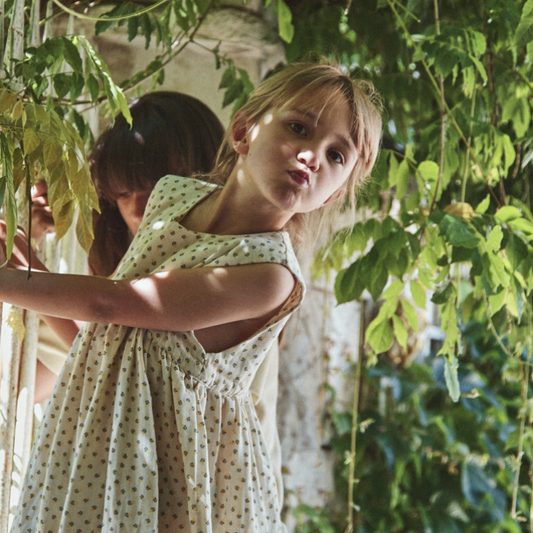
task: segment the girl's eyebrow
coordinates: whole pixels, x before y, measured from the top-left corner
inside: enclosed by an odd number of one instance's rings
[[[339,133],[334,132],[335,137],[336,137],[338,142],[347,150],[352,150],[356,151],[355,144],[351,138]],[[308,110],[299,108],[294,108],[290,110],[304,116],[312,121],[316,126],[319,121],[319,116]]]
[[[335,133],[335,135],[337,138],[339,143],[347,150],[352,150],[356,151],[356,148],[354,143],[352,139],[345,136],[341,134]]]

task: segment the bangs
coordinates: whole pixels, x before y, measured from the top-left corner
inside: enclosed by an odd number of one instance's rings
[[[174,156],[169,154],[167,148],[159,145],[147,147],[143,137],[138,131],[125,131],[122,136],[115,133],[113,137],[103,137],[94,150],[89,160],[91,172],[98,195],[115,204],[118,197],[126,191],[136,192],[150,190],[154,187],[155,183],[169,171],[168,161]],[[150,166],[147,162],[151,162]]]
[[[284,102],[280,108],[285,109],[291,107],[304,112],[310,112],[319,118],[321,114],[341,105],[347,105],[350,114],[349,119],[349,131],[358,155],[358,161],[355,169],[356,175],[362,179],[367,176],[375,162],[379,149],[382,125],[380,113],[381,109],[381,100],[370,83],[361,80],[355,81],[328,68],[324,68],[320,77],[312,69],[308,72],[297,72],[287,80],[286,85],[280,88],[275,100]],[[271,105],[275,107],[275,103],[272,98]]]

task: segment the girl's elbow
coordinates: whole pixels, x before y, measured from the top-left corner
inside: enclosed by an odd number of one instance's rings
[[[90,321],[100,323],[119,323],[123,322],[124,316],[123,307],[124,309],[124,295],[120,295],[121,291],[114,286],[106,290],[95,294],[90,298],[88,312]]]

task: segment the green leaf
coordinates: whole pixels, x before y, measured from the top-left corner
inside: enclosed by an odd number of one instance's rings
[[[376,353],[382,353],[387,351],[392,347],[394,340],[393,332],[388,320],[377,321],[375,318],[369,325],[366,334],[366,338],[368,343],[374,351]]]
[[[385,299],[394,299],[398,298],[402,291],[403,291],[404,285],[400,280],[394,280],[389,286],[383,295],[384,300]]]
[[[368,256],[368,260],[364,264],[367,270],[371,269],[370,284],[367,288],[369,291],[375,303],[379,298],[388,280],[388,271],[385,265],[381,263],[378,265],[371,265],[370,257]]]
[[[87,77],[86,81],[86,85],[89,91],[89,93],[91,97],[91,102],[96,103],[97,102],[99,97],[100,89],[98,82],[96,78],[93,74],[89,74]]]
[[[490,307],[490,313],[492,317],[502,308],[505,303],[506,299],[506,290],[502,290],[496,294],[492,294],[488,296],[489,303]]]
[[[138,33],[139,21],[139,17],[132,17],[128,19],[128,24],[127,28],[128,40],[130,42],[136,37]]]
[[[518,426],[517,428],[510,433],[507,437],[505,445],[505,450],[507,450],[517,448],[519,443],[520,429]]]
[[[388,184],[389,188],[396,186],[398,178],[398,172],[399,164],[397,159],[393,151],[390,152],[389,161]]]
[[[424,309],[426,308],[426,297],[427,299],[426,291],[420,282],[416,280],[411,280],[410,285],[411,293],[414,301],[419,308]]]
[[[517,137],[523,137],[526,133],[529,127],[531,120],[531,110],[529,102],[523,95],[514,94],[506,95],[502,103],[502,115],[501,122],[504,123],[511,121]]]
[[[34,130],[28,128],[24,130],[24,151],[25,155],[31,154],[39,147],[41,143],[40,139],[38,135]]]
[[[145,48],[147,51],[150,45],[152,30],[153,30],[149,15],[145,13],[139,17],[139,21],[142,33],[145,38]]]
[[[472,229],[466,221],[461,218],[446,214],[442,219],[439,225],[441,232],[445,233],[450,245],[468,248],[475,248],[480,240],[474,229]]]
[[[408,334],[407,329],[405,325],[399,316],[393,314],[392,318],[394,330],[394,334],[397,340],[401,347],[405,350],[407,347]]]
[[[72,83],[72,79],[70,75],[64,73],[60,73],[53,76],[52,80],[58,99],[62,99],[69,93]]]
[[[73,200],[69,200],[63,203],[59,203],[52,205],[52,211],[54,219],[54,224],[56,235],[56,240],[61,239],[66,233],[72,223],[75,210],[75,203]]]
[[[490,194],[487,194],[487,195],[483,201],[479,203],[475,210],[476,213],[480,214],[484,214],[487,210],[490,205]]]
[[[500,250],[501,242],[503,237],[503,233],[501,227],[502,226],[495,226],[491,231],[487,240],[487,249],[491,251],[496,252]]]
[[[445,380],[450,396],[454,402],[458,401],[460,397],[460,387],[458,377],[458,364],[457,359],[454,354],[450,357],[445,359]]]
[[[341,270],[338,274],[335,281],[335,293],[337,301],[340,304],[348,302],[357,299],[361,294],[365,287],[361,281],[359,273],[361,265],[361,261],[357,261],[348,268]]]
[[[430,199],[432,199],[435,192],[439,172],[439,168],[438,164],[432,161],[424,161],[419,164],[417,171],[419,178],[419,185],[420,189],[427,193]]]
[[[70,39],[65,37],[61,37],[61,41],[63,45],[63,51],[64,57],[67,63],[72,67],[74,71],[79,73],[83,71],[83,66],[81,57],[77,48]]]
[[[234,83],[236,79],[235,68],[233,63],[234,62],[230,60],[226,69],[223,73],[219,85],[219,89],[228,88]]]
[[[455,289],[454,285],[450,282],[446,282],[439,287],[437,289],[434,293],[431,299],[432,302],[438,304],[443,304],[449,301],[455,294]]]
[[[0,178],[0,206],[3,206],[5,197],[6,190],[7,180],[5,176],[1,177]]]
[[[388,263],[388,267],[390,274],[399,278],[402,278],[408,269],[409,263],[407,248],[403,247],[399,252],[398,256],[391,258],[390,253],[388,257],[392,259]]]
[[[16,94],[4,88],[0,93],[0,112],[3,113],[8,112],[12,113],[14,107],[19,101]]]
[[[504,223],[509,222],[513,220],[521,217],[522,215],[519,209],[513,206],[504,206],[499,209],[495,214],[495,218]]]
[[[401,200],[404,197],[408,190],[410,181],[410,175],[409,164],[406,158],[400,164],[398,168],[397,182],[396,197]]]
[[[89,208],[87,208],[82,205],[77,219],[76,226],[76,235],[81,247],[88,253],[91,247],[93,240],[93,223],[92,210]]]
[[[400,301],[403,311],[406,317],[409,324],[414,331],[418,331],[418,318],[416,314],[415,310],[411,304],[405,298],[401,298]]]
[[[101,57],[92,46],[88,40],[81,36],[77,37],[85,50],[88,59],[93,67],[96,71],[104,86],[107,96],[109,104],[113,112],[120,111],[130,126],[132,125],[132,119],[126,98],[120,88],[114,82],[107,66]]]
[[[3,132],[0,132],[0,141],[2,169],[3,176],[6,180],[5,191],[5,210],[6,232],[6,255],[8,259],[11,257],[18,219],[17,205],[13,180],[13,144],[8,139]]]
[[[46,169],[50,172],[56,169],[61,161],[63,152],[61,146],[57,140],[53,137],[48,137],[45,141],[43,148],[43,152],[44,162]]]
[[[533,41],[533,0],[527,0],[523,7],[522,14],[520,21],[515,34],[515,41],[518,46],[522,46]]]
[[[528,236],[533,237],[533,223],[532,223],[524,218],[518,218],[520,219],[515,219],[509,222],[509,226],[511,226],[514,230],[523,232],[527,234]]]
[[[464,262],[471,261],[472,257],[473,249],[459,246],[453,246],[452,251],[451,259],[451,263]]]
[[[291,43],[294,35],[294,27],[292,23],[292,14],[289,7],[287,5],[283,0],[278,0],[277,3],[278,18],[279,34],[282,39],[287,43]]]
[[[462,492],[470,504],[474,506],[478,506],[491,495],[494,490],[494,481],[488,477],[479,461],[474,457],[467,457],[462,467],[461,474],[461,482]]]
[[[223,98],[222,107],[225,107],[231,103],[239,97],[243,93],[244,89],[244,82],[240,79],[236,79],[228,88],[225,93]]]

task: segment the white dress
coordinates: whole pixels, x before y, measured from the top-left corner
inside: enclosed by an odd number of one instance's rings
[[[287,234],[279,232],[234,236],[197,233],[183,228],[178,221],[197,203],[218,187],[195,179],[168,176],[159,181],[150,198],[143,222],[114,278],[132,278],[171,269],[228,266],[267,262],[280,263],[290,269],[297,281],[293,293],[279,314],[247,341],[219,353],[206,353],[192,332],[173,332],[141,329],[109,324],[87,324],[78,335],[56,386],[35,443],[12,531],[77,533],[104,532],[270,533],[283,531],[275,478],[249,389],[254,374],[291,313],[300,305],[304,291],[301,273]]]

